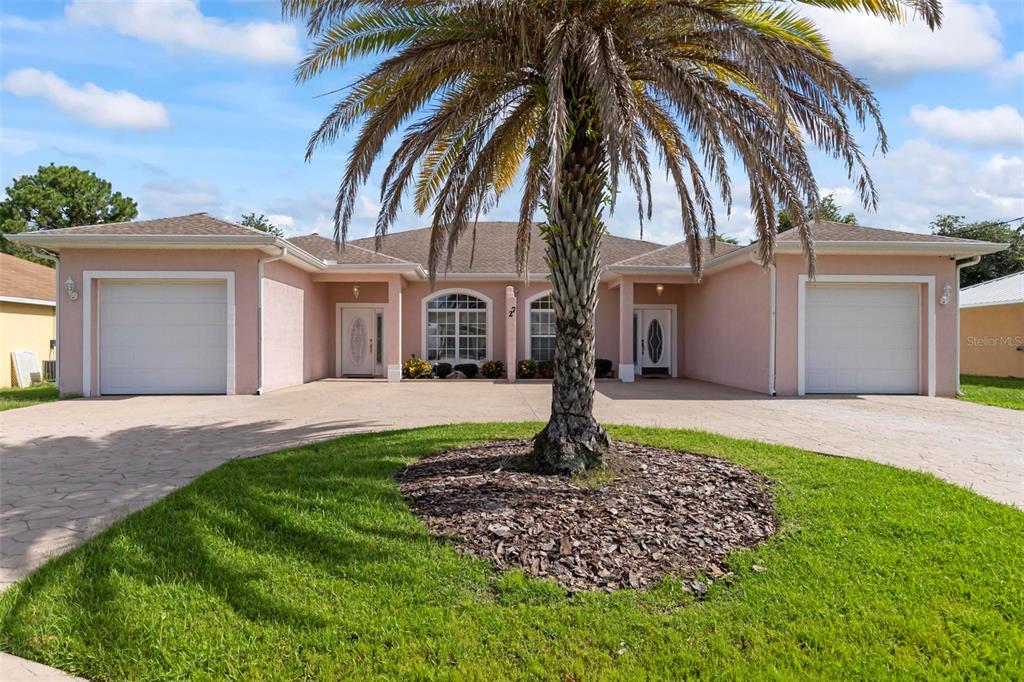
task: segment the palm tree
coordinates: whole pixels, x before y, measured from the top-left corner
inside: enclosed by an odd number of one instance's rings
[[[284,15],[303,19],[314,46],[296,70],[300,82],[373,54],[385,57],[349,87],[308,141],[307,156],[355,126],[359,126],[337,194],[335,240],[345,240],[358,192],[393,134],[406,130],[384,171],[377,237],[386,235],[410,189],[418,212],[431,212],[432,230],[429,265],[432,279],[482,214],[523,176],[516,255],[521,272],[527,262],[532,220],[539,207],[547,214],[542,229],[553,294],[557,331],[551,419],[534,440],[533,460],[541,470],[566,474],[599,465],[610,443],[606,431],[593,419],[595,319],[604,209],[614,210],[621,174],[637,197],[640,224],[651,215],[652,147],[679,195],[682,225],[696,277],[702,272],[701,225],[713,248],[716,235],[713,188],[727,207],[731,206],[730,152],[740,161],[747,176],[762,265],[773,262],[777,203],[793,218],[819,206],[819,195],[805,147],[813,145],[843,162],[866,207],[874,208],[877,195],[849,119],[876,129],[880,150],[887,146],[877,103],[870,88],[833,59],[819,30],[789,2],[738,0],[283,0]],[[864,11],[898,22],[915,12],[933,29],[941,20],[940,0],[803,0],[807,4],[843,11]],[[800,234],[809,265],[813,269],[813,245],[806,225]]]

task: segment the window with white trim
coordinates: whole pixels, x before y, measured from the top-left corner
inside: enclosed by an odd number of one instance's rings
[[[535,360],[540,361],[553,360],[555,355],[555,347],[556,327],[553,300],[550,293],[531,302],[529,311],[530,357]]]
[[[480,362],[486,359],[487,347],[487,304],[485,300],[467,293],[450,293],[437,296],[427,302],[426,328],[427,358],[428,362]]]

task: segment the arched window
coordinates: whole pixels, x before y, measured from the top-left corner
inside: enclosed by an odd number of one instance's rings
[[[555,355],[555,344],[556,328],[553,302],[550,292],[531,301],[529,305],[529,343],[528,356],[533,359],[539,361],[553,360]]]
[[[490,301],[473,293],[453,290],[441,293],[425,302],[425,356],[428,362],[481,362],[487,359],[489,344]]]

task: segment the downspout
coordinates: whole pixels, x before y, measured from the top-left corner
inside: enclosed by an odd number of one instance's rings
[[[978,264],[981,260],[981,256],[976,256],[965,261],[957,263],[956,268],[957,293],[956,300],[957,309],[955,339],[956,340],[955,351],[956,383],[956,395],[962,396],[960,377],[960,318],[961,314],[960,303],[960,294],[961,270],[966,267],[970,267]]]
[[[258,386],[256,392],[257,395],[262,395],[264,391],[264,297],[264,274],[265,264],[279,260],[285,257],[288,253],[287,247],[280,247],[280,253],[275,256],[261,256],[258,262],[258,376]]]
[[[770,278],[769,295],[770,317],[769,325],[768,392],[770,396],[776,396],[776,333],[777,289],[777,269],[774,262],[767,267]],[[750,261],[760,265],[760,261],[753,251],[750,255]]]
[[[55,274],[55,288],[54,299],[55,303],[54,318],[54,338],[57,344],[54,350],[55,372],[54,378],[58,393],[60,390],[60,367],[61,363],[59,362],[60,340],[59,330],[60,326],[60,301],[61,297],[60,262],[57,255],[35,247],[31,247],[32,253],[36,256],[50,261],[54,264]]]

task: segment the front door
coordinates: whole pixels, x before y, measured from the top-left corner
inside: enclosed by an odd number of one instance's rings
[[[342,362],[341,373],[345,375],[354,375],[371,376],[375,374],[377,348],[376,311],[368,308],[342,308],[341,351]]]
[[[661,375],[668,376],[671,372],[671,357],[674,341],[671,337],[671,309],[639,309],[637,313],[637,330],[640,365],[641,374],[652,376]]]

